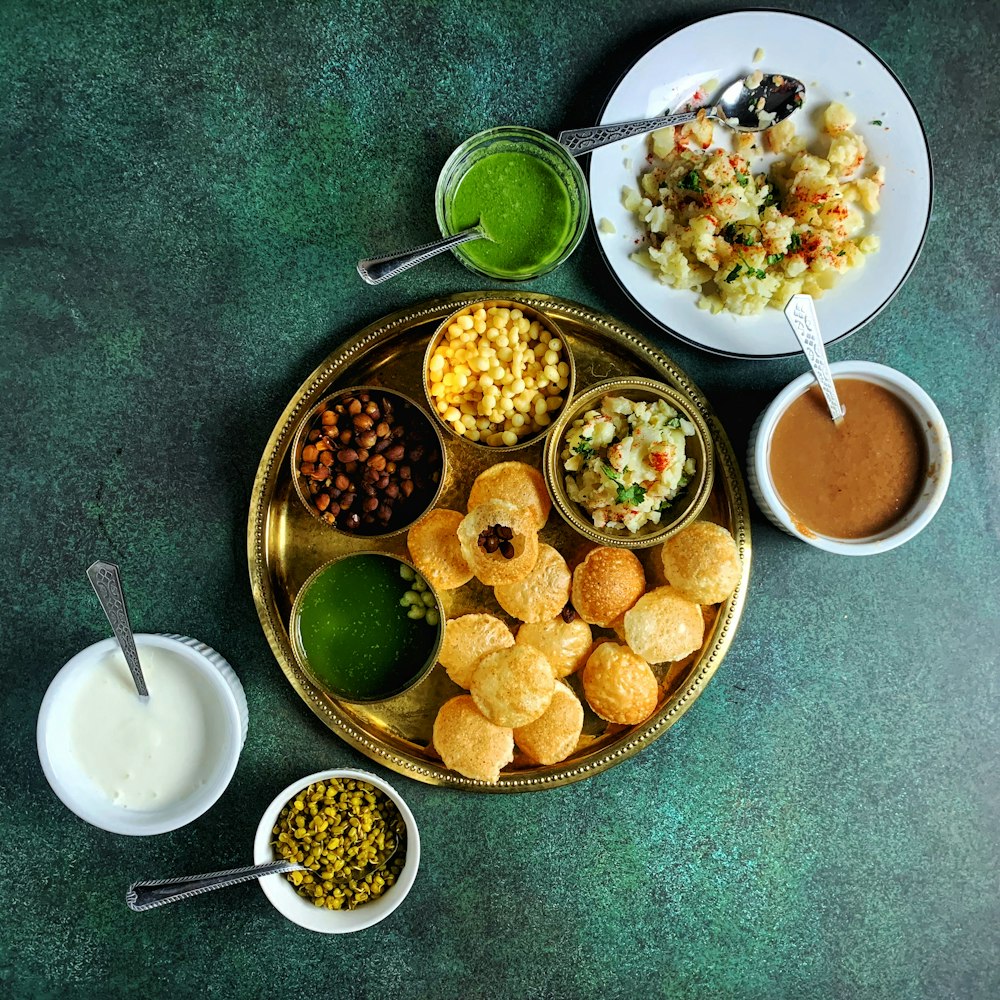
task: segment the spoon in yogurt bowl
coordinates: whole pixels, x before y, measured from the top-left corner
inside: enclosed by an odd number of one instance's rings
[[[798,79],[778,74],[764,74],[758,70],[728,86],[714,105],[670,115],[563,131],[558,134],[558,141],[575,157],[614,142],[667,127],[686,124],[696,119],[702,110],[711,118],[719,121],[738,132],[760,132],[785,119],[804,103],[805,87]]]
[[[95,561],[86,571],[89,580],[105,613],[122,650],[140,698],[146,701],[149,697],[129,619],[120,577],[119,567],[114,563]]]

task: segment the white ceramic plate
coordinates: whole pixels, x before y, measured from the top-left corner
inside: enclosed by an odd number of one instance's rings
[[[866,230],[881,237],[881,249],[816,302],[826,344],[847,337],[872,319],[898,291],[918,257],[931,213],[932,171],[926,136],[913,104],[895,75],[871,50],[841,30],[808,16],[769,10],[750,10],[715,16],[692,24],[659,41],[628,70],[611,94],[600,118],[602,124],[654,116],[682,109],[701,85],[715,79],[719,83],[710,100],[730,83],[755,69],[797,77],[806,85],[806,104],[795,115],[796,131],[811,141],[820,134],[813,119],[832,100],[842,101],[858,116],[855,127],[869,145],[869,163],[886,167],[880,213],[870,218]],[[677,290],[660,283],[653,273],[628,258],[642,234],[639,222],[621,205],[622,186],[635,187],[648,148],[645,135],[593,151],[589,171],[592,212],[598,243],[616,279],[641,310],[663,330],[690,344],[718,354],[747,358],[774,358],[799,353],[798,345],[780,310],[770,309],[755,318],[724,313],[713,315],[696,307],[698,292]],[[616,233],[602,233],[596,223],[605,218],[613,223]],[[724,142],[725,126],[716,125],[716,139]],[[752,62],[757,47],[766,53],[759,63]]]

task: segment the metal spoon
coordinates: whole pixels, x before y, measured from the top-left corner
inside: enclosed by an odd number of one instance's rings
[[[357,265],[358,273],[365,282],[372,285],[379,284],[419,264],[436,255],[463,243],[482,238],[489,238],[481,225],[477,225],[451,236],[404,251],[359,261]]]
[[[790,298],[784,310],[784,314],[801,346],[822,391],[832,419],[838,424],[842,422],[846,410],[839,401],[832,373],[830,369],[813,300],[809,294],[797,293]]]
[[[109,562],[95,561],[86,571],[88,578],[107,617],[124,655],[140,697],[146,699],[149,695],[142,671],[127,611],[124,594],[121,585],[118,565]]]
[[[303,864],[282,860],[200,875],[156,880],[138,881],[129,886],[125,898],[127,906],[135,912],[141,912],[219,889],[239,884],[269,875],[309,870]],[[346,866],[333,876],[333,881],[343,881],[379,871],[384,868],[397,852],[400,843],[397,839],[396,847],[376,866],[350,868]]]
[[[803,104],[805,86],[796,79],[778,74],[766,74],[757,87],[748,88],[744,79],[736,80],[725,90],[717,104],[706,109],[708,118],[713,118],[740,132],[759,132],[785,119]],[[558,140],[572,155],[577,156],[611,143],[664,127],[684,124],[697,119],[699,110],[608,125],[601,125],[559,132]]]

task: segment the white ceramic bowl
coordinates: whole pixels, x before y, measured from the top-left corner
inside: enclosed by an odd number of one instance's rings
[[[911,508],[901,519],[880,534],[858,539],[839,539],[801,531],[779,499],[771,477],[769,458],[771,441],[776,424],[790,404],[816,382],[811,373],[805,373],[788,385],[759,416],[751,432],[747,461],[748,478],[751,491],[760,509],[775,525],[789,534],[825,551],[848,555],[869,555],[888,551],[911,539],[927,526],[941,505],[949,485],[952,463],[952,451],[949,435],[941,413],[926,392],[910,378],[887,366],[865,361],[841,361],[829,365],[834,376],[853,377],[872,382],[892,392],[909,406],[925,436],[928,473],[923,489]]]
[[[371,773],[350,769],[334,769],[315,773],[295,781],[276,796],[265,811],[258,826],[254,842],[254,864],[261,864],[276,860],[271,846],[272,832],[282,808],[300,791],[315,782],[334,778],[369,782],[392,800],[397,807],[406,827],[407,837],[405,862],[397,880],[383,895],[352,910],[334,910],[318,907],[297,893],[286,877],[275,875],[260,879],[260,885],[267,898],[281,914],[298,925],[320,933],[339,934],[360,931],[385,919],[403,902],[415,881],[420,859],[420,838],[414,816],[398,792],[384,780]]]
[[[182,827],[205,813],[225,791],[234,773],[247,734],[248,714],[244,690],[230,664],[212,648],[186,636],[136,633],[135,640],[141,660],[143,649],[160,648],[182,658],[204,681],[202,695],[213,725],[212,759],[208,760],[203,784],[186,798],[156,810],[131,810],[115,804],[82,770],[72,746],[70,716],[82,684],[104,659],[119,647],[113,636],[84,649],[65,664],[50,683],[39,712],[36,733],[39,758],[47,780],[59,799],[74,813],[92,825],[114,833],[137,836],[160,834]]]

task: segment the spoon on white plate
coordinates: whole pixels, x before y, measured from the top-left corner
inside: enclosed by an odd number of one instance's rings
[[[714,105],[704,109],[708,117],[719,121],[738,132],[760,132],[785,119],[802,105],[806,88],[799,80],[778,74],[761,74],[758,81],[756,72],[745,78],[733,82]],[[681,125],[696,120],[701,109],[686,112],[613,124],[600,125],[560,132],[557,139],[572,155],[578,156],[614,142],[669,126]]]
[[[839,399],[828,360],[813,299],[809,294],[799,293],[791,296],[784,310],[784,315],[796,336],[823,394],[832,419],[836,425],[842,422],[846,411]]]

